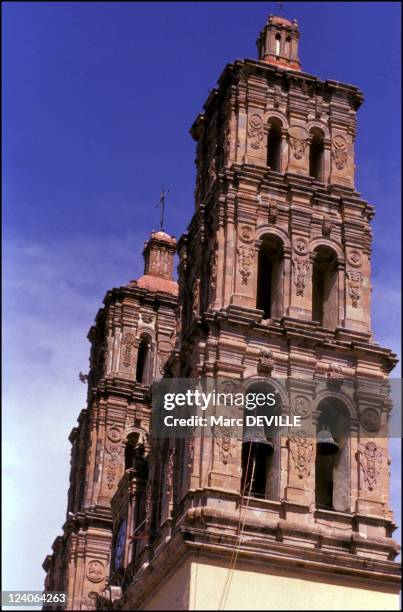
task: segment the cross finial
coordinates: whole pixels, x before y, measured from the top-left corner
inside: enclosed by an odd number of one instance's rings
[[[161,206],[160,228],[162,231],[163,229],[164,224],[165,206],[165,201],[166,197],[169,192],[169,189],[167,190],[163,187],[160,194],[160,198],[159,202],[156,206]]]
[[[279,16],[282,11],[283,6],[283,2],[282,1],[278,1],[280,2],[277,2],[278,8],[278,10]]]

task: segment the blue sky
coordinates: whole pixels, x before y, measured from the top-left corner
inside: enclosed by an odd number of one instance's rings
[[[86,388],[78,379],[79,371],[87,372],[89,347],[86,334],[108,288],[125,284],[142,273],[141,248],[150,231],[158,227],[157,203],[162,184],[170,188],[166,229],[178,237],[188,224],[193,210],[195,147],[188,130],[226,64],[236,58],[256,57],[255,40],[269,13],[278,14],[277,3],[21,3],[3,3],[3,233],[4,429],[3,440],[4,490],[3,589],[42,589],[44,574],[40,566],[64,520],[68,482],[70,445],[67,437],[85,403]],[[303,69],[320,77],[356,84],[364,91],[365,102],[358,114],[358,133],[356,145],[357,190],[377,208],[373,226],[373,324],[377,342],[400,351],[400,4],[388,2],[331,3],[285,2],[282,16],[298,20],[301,32],[300,53]],[[397,512],[400,483],[396,442],[392,451],[393,504]]]

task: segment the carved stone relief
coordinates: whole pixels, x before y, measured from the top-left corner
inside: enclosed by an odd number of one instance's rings
[[[380,424],[380,415],[379,411],[372,407],[368,407],[363,410],[360,414],[360,421],[364,428],[369,432],[375,432],[379,430]]]
[[[255,250],[253,246],[248,246],[240,245],[238,247],[239,263],[239,267],[240,273],[242,280],[242,284],[247,285],[249,277],[251,276],[251,270],[253,263],[255,255]]]
[[[288,131],[289,135],[290,148],[293,156],[296,159],[302,159],[305,154],[306,149],[309,141],[308,134],[307,130],[301,126],[291,126]]]
[[[309,247],[307,240],[301,237],[298,237],[294,239],[293,243],[294,251],[300,255],[305,255],[308,253]]]
[[[240,229],[240,240],[245,243],[251,243],[254,237],[254,231],[252,227],[247,225],[242,225]]]
[[[345,139],[342,135],[336,135],[332,142],[332,155],[335,162],[336,166],[339,170],[343,170],[345,168],[347,161],[347,143]]]
[[[211,269],[210,286],[213,293],[216,288],[217,277],[218,263],[218,246],[219,245],[215,244],[212,249],[210,257],[210,271]]]
[[[222,460],[223,464],[227,464],[229,459],[232,455],[232,451],[236,445],[236,438],[234,438],[235,434],[233,428],[228,426],[214,426],[213,432],[219,449],[219,453]]]
[[[171,493],[173,486],[173,479],[174,465],[175,453],[175,449],[171,448],[168,453],[167,468],[167,478],[166,482],[167,486],[167,496],[169,497]]]
[[[258,370],[266,373],[271,374],[272,371],[274,366],[273,353],[272,351],[269,351],[265,349],[261,349],[258,364]]]
[[[361,254],[358,250],[353,250],[348,253],[347,258],[348,261],[351,266],[356,267],[360,267],[362,263],[362,259]]]
[[[122,345],[123,349],[122,354],[122,364],[126,367],[130,367],[132,363],[133,357],[133,349],[136,344],[135,336],[131,333],[124,333],[122,340]]]
[[[358,302],[361,296],[361,292],[363,277],[361,270],[347,269],[346,273],[348,281],[348,287],[349,293],[352,303],[352,307],[357,308],[358,306]]]
[[[291,457],[293,461],[293,467],[301,480],[309,476],[311,468],[314,449],[313,440],[309,438],[302,431],[297,435],[290,436],[288,443]]]
[[[248,135],[251,147],[256,150],[260,149],[262,143],[264,138],[263,125],[263,121],[260,115],[254,112],[249,118],[248,127]]]
[[[309,416],[311,411],[310,406],[310,402],[308,398],[301,395],[295,397],[293,404],[293,411],[295,415],[305,418]]]
[[[115,443],[119,442],[121,440],[122,434],[120,430],[117,426],[113,425],[109,427],[107,431],[107,435],[108,439]]]
[[[373,441],[369,441],[365,445],[361,444],[358,453],[358,458],[362,476],[361,488],[368,488],[368,490],[372,491],[377,483],[381,471],[383,459],[383,450]]]
[[[296,295],[302,297],[303,297],[310,270],[310,263],[309,258],[305,257],[297,256],[293,258],[294,274],[294,281],[296,288]]]
[[[195,437],[193,432],[189,431],[187,442],[188,460],[188,468],[191,469],[193,465],[194,452],[195,444]]]
[[[273,224],[276,222],[278,214],[278,209],[277,202],[274,200],[269,200],[268,207],[268,222]]]
[[[97,560],[91,560],[88,565],[86,575],[89,580],[94,583],[98,583],[102,581],[105,577],[105,568],[102,562]]]
[[[194,280],[193,289],[193,294],[192,311],[194,316],[196,317],[199,315],[200,307],[200,279],[198,278]]]
[[[141,319],[142,319],[144,323],[149,324],[153,321],[154,317],[154,315],[148,312],[142,312],[141,314],[140,312]]]
[[[331,233],[333,225],[331,218],[327,215],[324,215],[322,223],[322,233],[324,237],[329,237]]]
[[[116,477],[118,472],[120,459],[120,455],[122,450],[120,442],[110,442],[106,441],[105,448],[108,458],[106,465],[106,479],[108,488],[112,489],[115,483]],[[119,432],[120,437],[119,440],[121,439],[121,433]],[[117,432],[112,435],[117,436]]]

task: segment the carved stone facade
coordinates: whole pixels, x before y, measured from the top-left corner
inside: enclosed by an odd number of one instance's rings
[[[135,506],[145,489],[147,470],[141,457],[133,459],[135,468],[127,466],[127,447],[133,437],[137,439],[138,447],[143,449],[145,437],[149,432],[150,409],[148,397],[149,385],[136,381],[138,351],[142,336],[149,339],[150,351],[148,356],[151,380],[159,378],[164,364],[176,340],[177,283],[172,280],[173,258],[176,247],[176,240],[164,232],[153,232],[145,247],[145,275],[127,285],[107,292],[104,302],[88,335],[91,345],[90,368],[88,378],[88,406],[81,413],[76,427],[71,431],[72,456],[66,520],[63,526],[63,536],[56,537],[52,554],[45,559],[44,566],[47,573],[46,588],[52,590],[67,591],[68,600],[67,609],[96,609],[96,595],[105,588],[114,568],[111,562],[111,546],[114,522],[111,501],[122,486],[122,477],[127,486],[127,473],[133,477],[129,481],[132,490],[125,508]]]
[[[88,406],[73,433],[72,472],[68,511],[72,513],[46,562],[48,586],[67,584],[70,608],[82,609],[93,591],[102,592],[97,599],[98,609],[185,609],[203,608],[211,583],[221,593],[226,571],[236,550],[238,564],[234,592],[244,584],[236,599],[243,610],[254,606],[254,593],[245,577],[252,571],[274,609],[279,607],[269,581],[290,580],[285,589],[298,591],[310,575],[317,586],[316,608],[345,607],[346,585],[357,598],[356,609],[370,609],[377,596],[386,608],[396,604],[399,587],[399,567],[394,561],[398,548],[392,537],[395,526],[389,504],[387,429],[390,402],[384,387],[396,362],[395,354],[373,342],[370,317],[371,231],[374,207],[361,198],[354,185],[354,144],[356,113],[364,98],[356,87],[302,73],[298,56],[298,24],[271,16],[258,38],[259,60],[237,60],[227,65],[190,131],[197,144],[195,210],[187,232],[179,240],[178,292],[169,275],[175,243],[169,236],[153,234],[145,253],[154,262],[143,278],[108,294],[90,334],[92,345]],[[135,356],[143,333],[149,334],[155,362],[151,377],[226,380],[226,390],[267,384],[280,396],[281,414],[301,417],[305,435],[280,435],[273,441],[272,472],[263,497],[250,496],[245,510],[241,486],[244,467],[242,456],[243,441],[231,427],[216,428],[211,436],[188,431],[187,438],[158,439],[150,429],[149,387],[136,382]],[[330,406],[343,426],[348,421],[350,436],[339,439],[340,460],[333,472],[333,504],[324,508],[317,500],[318,454],[316,436],[324,405]],[[262,260],[272,267],[272,311],[266,312],[258,305]],[[313,176],[310,151],[321,134],[321,170]],[[277,131],[277,170],[267,163],[274,126]],[[133,466],[124,470],[125,444],[135,440]],[[317,277],[322,278],[321,309],[315,306],[319,295]],[[190,600],[197,573],[200,581]],[[181,308],[175,321],[177,298]]]

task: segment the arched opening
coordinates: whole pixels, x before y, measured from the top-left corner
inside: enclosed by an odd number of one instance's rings
[[[338,309],[337,270],[337,256],[335,252],[327,246],[320,246],[315,249],[315,256],[312,269],[312,319],[324,327],[331,328],[335,328],[338,323]]]
[[[288,36],[285,41],[285,57],[288,59],[290,59],[291,40],[291,39],[289,36]]]
[[[133,432],[128,435],[126,443],[125,452],[125,470],[130,469],[136,467],[141,464],[144,460],[145,451],[144,440],[141,435],[137,432]]]
[[[318,181],[323,182],[324,151],[324,136],[322,131],[317,128],[313,128],[310,132],[311,138],[309,156],[309,175]]]
[[[331,509],[341,511],[350,511],[350,471],[349,446],[350,436],[349,413],[343,402],[335,396],[324,400],[318,405],[317,438],[315,469],[315,500],[317,508]]]
[[[280,56],[281,46],[281,38],[279,34],[277,34],[275,38],[275,53],[276,57],[278,57]]]
[[[283,313],[283,243],[276,235],[265,235],[262,239],[258,257],[257,294],[256,308],[263,311],[263,319],[267,319],[275,317],[281,317]]]
[[[280,457],[278,437],[274,427],[251,423],[249,426],[245,417],[264,416],[269,417],[277,414],[281,411],[280,400],[273,387],[265,383],[255,383],[246,390],[245,396],[249,403],[255,401],[252,397],[256,398],[256,406],[254,410],[245,409],[242,451],[242,467],[241,492],[246,496],[264,499],[278,499],[279,489],[279,465]],[[271,405],[274,397],[276,405]],[[261,399],[257,400],[258,394]]]
[[[273,118],[269,120],[268,129],[267,156],[267,163],[271,170],[278,172],[281,172],[281,132],[282,124],[277,118]]]
[[[149,383],[149,380],[151,372],[151,339],[146,333],[141,336],[137,357],[136,376],[137,382],[145,385]]]

